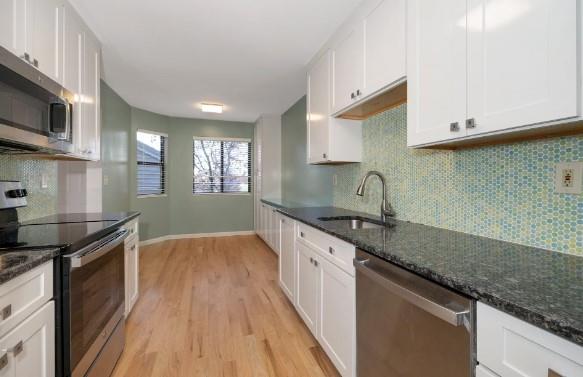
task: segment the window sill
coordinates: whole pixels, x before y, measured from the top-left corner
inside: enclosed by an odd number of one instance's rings
[[[146,195],[137,195],[138,200],[139,199],[152,198],[163,198],[169,196],[166,194],[150,194]]]

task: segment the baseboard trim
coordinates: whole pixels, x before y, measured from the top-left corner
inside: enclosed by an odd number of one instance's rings
[[[145,246],[169,240],[188,239],[200,238],[219,237],[244,236],[257,234],[255,231],[238,231],[236,232],[223,232],[205,233],[185,234],[169,235],[153,238],[148,240],[140,241],[140,246]]]

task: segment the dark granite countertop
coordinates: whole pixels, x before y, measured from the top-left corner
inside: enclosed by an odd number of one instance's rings
[[[51,248],[49,249],[37,249],[0,252],[0,285],[24,273],[51,260],[60,254],[60,248]]]
[[[353,230],[319,220],[320,217],[346,216],[361,216],[379,220],[372,215],[331,207],[296,208],[280,206],[278,210],[285,215],[353,244],[358,248],[411,271],[425,278],[462,293],[573,342],[583,346],[583,257],[540,249],[434,227],[394,220],[394,227],[382,229],[369,229]]]
[[[140,215],[140,212],[131,211],[126,212],[115,212],[93,213],[70,213],[56,214],[30,220],[22,222],[21,225],[55,224],[76,223],[93,222],[120,221],[127,222]]]

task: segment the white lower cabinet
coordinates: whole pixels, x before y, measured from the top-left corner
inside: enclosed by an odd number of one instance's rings
[[[124,313],[126,318],[128,317],[139,296],[139,245],[138,222],[137,218],[124,225],[124,228],[128,229],[130,235],[126,238],[124,247],[125,259],[125,304]]]
[[[279,248],[279,285],[290,301],[294,302],[295,296],[295,260],[294,256],[295,240],[295,226],[293,220],[281,215],[279,218],[279,225],[280,233],[279,237],[280,241]]]
[[[338,267],[324,259],[320,259],[319,284],[320,294],[318,338],[323,348],[342,376],[351,376],[354,369],[355,351],[355,279]]]
[[[476,372],[475,376],[478,377],[500,377],[487,368],[481,365],[478,365],[476,368]]]
[[[329,236],[315,229],[296,222],[282,215],[280,261],[280,284],[284,292],[294,304],[298,313],[342,376],[347,377],[355,376],[355,352],[356,348],[355,319],[355,281],[354,274],[347,271],[342,260],[337,258],[331,258],[339,251],[347,253],[351,251],[331,248]],[[295,280],[295,291],[288,288],[292,281],[290,270]],[[352,259],[356,250],[352,245]]]
[[[55,310],[53,301],[49,301],[40,309],[21,323],[2,338],[0,340],[0,377],[51,377],[55,375]]]
[[[296,242],[297,272],[297,285],[295,306],[300,316],[315,337],[319,336],[317,332],[319,309],[319,295],[320,291],[319,286],[320,281],[319,276],[320,272],[318,267],[319,263],[319,258],[317,253],[300,242]]]
[[[477,376],[528,377],[574,377],[583,376],[583,347],[577,345],[514,317],[479,302],[477,308],[477,357],[482,368],[478,368]]]
[[[257,222],[259,227],[256,231],[257,233],[277,255],[279,253],[280,245],[280,216],[275,208],[266,204],[262,203],[259,208],[258,213],[260,217]]]

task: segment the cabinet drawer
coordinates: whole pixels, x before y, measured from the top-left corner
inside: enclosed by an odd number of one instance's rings
[[[304,224],[299,224],[297,228],[297,240],[304,243],[319,252],[327,259],[354,277],[354,271],[353,260],[355,256],[355,247],[352,245],[318,230]]]
[[[0,335],[1,337],[35,311],[42,306],[53,297],[53,262],[50,261],[0,286]]]
[[[138,235],[138,218],[136,218],[124,224],[123,228],[128,230],[129,232],[128,238],[132,237],[134,235]]]
[[[583,376],[583,348],[557,336],[516,318],[478,302],[477,319],[477,343],[478,361],[486,366],[498,375],[506,377],[544,377],[557,375],[566,377]]]

